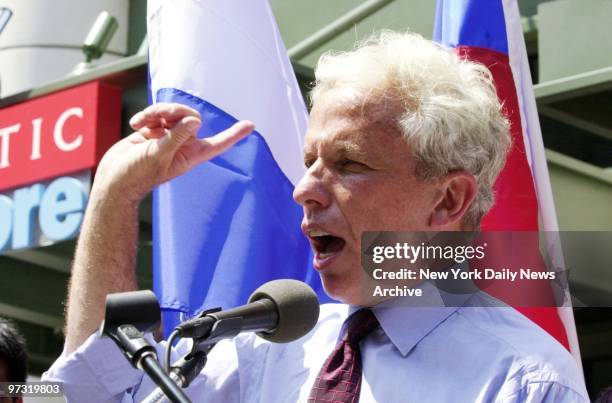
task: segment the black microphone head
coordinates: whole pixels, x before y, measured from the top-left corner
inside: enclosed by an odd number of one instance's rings
[[[264,299],[269,299],[275,303],[278,313],[278,324],[275,330],[268,332],[262,332],[256,333],[261,337],[269,341],[277,343],[286,343],[297,339],[305,335],[314,327],[318,320],[319,314],[319,301],[315,293],[310,286],[301,281],[289,279],[281,279],[268,282],[264,284],[252,293],[249,299],[249,303]]]

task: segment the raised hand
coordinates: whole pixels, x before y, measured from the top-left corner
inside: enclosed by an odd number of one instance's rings
[[[138,203],[155,186],[184,173],[196,165],[221,153],[251,132],[254,127],[250,121],[239,122],[227,130],[207,139],[197,139],[196,134],[201,122],[199,112],[180,104],[156,104],[135,115],[129,123],[136,132],[117,143],[106,153],[98,167],[76,249],[68,298],[65,353],[70,353],[80,346],[99,326],[104,316],[104,302],[107,294],[137,289],[135,267],[138,230]]]
[[[94,185],[95,191],[122,195],[131,201],[138,202],[156,186],[186,172],[198,164],[215,157],[252,132],[254,125],[248,121],[241,121],[224,131],[206,139],[198,139],[196,135],[201,125],[200,115],[196,110],[180,104],[159,103],[151,106],[133,116],[129,123],[136,132],[116,143],[105,155],[99,165]]]

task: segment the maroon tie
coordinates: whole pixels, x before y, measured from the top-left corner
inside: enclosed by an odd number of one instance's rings
[[[347,320],[347,332],[324,364],[313,385],[308,401],[310,403],[357,403],[359,399],[362,376],[362,366],[359,342],[380,325],[370,309],[361,309],[350,316]]]

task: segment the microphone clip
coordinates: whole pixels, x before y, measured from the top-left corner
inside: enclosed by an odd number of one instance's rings
[[[242,318],[237,318],[219,319],[210,315],[223,310],[220,307],[207,310],[203,312],[197,317],[182,323],[176,327],[181,338],[193,338],[193,344],[189,353],[174,363],[170,368],[170,372],[174,374],[178,379],[182,387],[185,388],[193,381],[206,365],[208,355],[217,342],[224,339],[231,339],[240,333]]]
[[[241,317],[223,318],[218,318],[213,315],[223,309],[219,307],[204,311],[197,317],[180,324],[175,328],[179,333],[179,337],[184,338],[192,338],[194,343],[191,353],[193,354],[197,351],[201,351],[200,346],[213,346],[219,341],[225,339],[230,339],[239,334],[243,320]]]

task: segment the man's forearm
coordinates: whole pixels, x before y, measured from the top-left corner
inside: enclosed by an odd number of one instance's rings
[[[135,271],[135,262],[138,226],[137,217],[138,204],[121,197],[98,192],[94,190],[91,195],[77,245],[69,289],[66,328],[66,352],[70,353],[78,348],[99,326],[104,316],[105,296],[110,293],[135,290],[137,286]]]
[[[195,166],[218,155],[249,134],[255,128],[251,122],[242,121],[214,136],[198,140],[197,132],[201,125],[200,115],[197,111],[180,104],[160,104],[153,105],[138,113],[130,120],[130,124],[136,132],[118,142],[108,150],[98,165],[96,177],[76,250],[68,299],[66,331],[66,352],[71,353],[81,345],[95,330],[103,319],[105,298],[108,293],[136,290],[135,261],[138,225],[137,218],[137,205],[154,187],[186,172]]]

